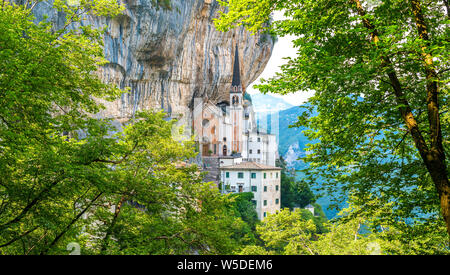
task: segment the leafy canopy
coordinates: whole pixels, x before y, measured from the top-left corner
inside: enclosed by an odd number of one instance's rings
[[[242,220],[228,214],[229,201],[208,183],[203,183],[202,175],[196,166],[187,164],[195,155],[192,142],[175,139],[175,121],[167,121],[165,113],[149,111],[141,112],[122,129],[115,129],[109,119],[93,119],[94,115],[105,107],[98,100],[115,100],[124,92],[112,85],[103,83],[96,73],[98,67],[106,63],[103,54],[102,30],[80,24],[83,16],[115,16],[123,10],[115,1],[81,1],[73,7],[64,1],[54,1],[54,7],[66,16],[62,29],[57,29],[53,23],[45,21],[35,23],[31,10],[34,5],[25,6],[2,2],[0,9],[0,112],[0,254],[68,254],[67,245],[75,241],[80,246],[82,254],[146,254],[231,253],[240,243],[231,237]]]
[[[393,210],[378,217],[378,224],[400,228],[406,239],[416,237],[419,231],[415,229],[433,224],[445,234],[445,222],[450,235],[450,189],[446,157],[449,147],[448,81],[449,77],[449,16],[444,2],[398,1],[334,1],[235,0],[221,2],[229,8],[216,21],[217,28],[224,31],[241,24],[253,32],[264,31],[273,32],[280,36],[291,35],[296,38],[291,42],[297,50],[296,58],[289,58],[274,77],[263,82],[258,88],[264,93],[270,92],[282,94],[313,90],[316,94],[310,98],[303,114],[295,125],[309,128],[305,133],[310,139],[319,141],[307,147],[308,153],[304,160],[309,163],[305,179],[327,193],[332,193],[338,202],[346,201],[351,194],[359,198],[353,202],[360,213],[375,213],[385,205],[391,205]],[[286,18],[273,22],[269,21],[272,11],[281,11]]]

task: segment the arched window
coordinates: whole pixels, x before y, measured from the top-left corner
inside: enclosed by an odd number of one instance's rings
[[[207,127],[209,126],[209,120],[207,119],[203,119],[202,124],[202,126],[206,128]]]
[[[232,100],[232,104],[235,105],[239,104],[239,97],[235,95],[236,96],[233,96]]]

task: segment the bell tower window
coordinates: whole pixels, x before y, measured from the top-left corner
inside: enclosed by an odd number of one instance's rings
[[[232,98],[232,104],[234,105],[238,105],[239,103],[239,97],[236,95],[235,94]]]

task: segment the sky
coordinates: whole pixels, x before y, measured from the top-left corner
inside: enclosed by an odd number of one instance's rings
[[[280,66],[286,63],[285,57],[295,57],[296,51],[291,42],[294,38],[293,36],[287,36],[285,37],[278,37],[278,41],[276,42],[273,50],[272,55],[268,62],[264,70],[257,80],[251,84],[249,86],[246,91],[250,94],[257,94],[260,92],[252,87],[254,86],[252,85],[259,84],[261,78],[268,79],[274,76],[276,72],[280,71]],[[309,97],[313,95],[313,92],[303,92],[299,91],[299,92],[286,95],[282,95],[270,93],[269,95],[280,98],[293,105],[300,105],[304,103]],[[281,12],[276,12],[274,15],[274,19],[277,20],[283,19]]]

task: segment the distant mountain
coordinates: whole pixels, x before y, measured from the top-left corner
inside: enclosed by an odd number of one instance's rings
[[[315,142],[310,140],[301,132],[306,129],[302,127],[296,128],[290,128],[289,126],[297,122],[298,118],[304,111],[303,106],[297,106],[276,112],[268,113],[269,112],[259,113],[259,123],[264,125],[264,121],[274,121],[278,120],[278,125],[266,123],[267,126],[262,128],[266,128],[269,132],[277,134],[279,154],[285,159],[289,167],[298,170],[306,169],[309,166],[301,160],[298,159],[306,155],[305,149],[307,144]],[[334,209],[329,208],[332,203],[332,198],[328,195],[324,195],[317,200],[317,203],[321,205],[328,219],[335,218],[338,211]],[[303,176],[301,172],[297,172],[296,180],[301,180]],[[343,204],[339,205],[341,209],[347,205]],[[252,101],[255,101],[254,96]]]
[[[260,108],[261,111],[257,112],[258,124],[260,127],[270,133],[277,134],[278,145],[279,154],[286,160],[288,167],[300,170],[307,168],[308,165],[298,158],[304,157],[306,154],[305,149],[309,143],[315,143],[311,141],[301,132],[306,129],[302,127],[296,128],[291,128],[288,126],[292,125],[298,121],[298,117],[304,112],[304,105],[300,106],[292,106],[285,109],[281,106],[289,106],[290,104],[285,102],[281,99],[272,97],[267,95],[251,95],[253,105],[262,106],[264,104],[274,106],[278,103],[280,108],[268,109]],[[317,203],[321,205],[328,219],[336,218],[337,210],[329,208],[332,203],[332,198],[328,195],[324,195],[317,200]],[[299,171],[296,176],[297,180],[301,180],[303,176],[301,172]],[[339,205],[341,209],[347,205],[344,204]],[[259,101],[261,100],[265,101],[263,103]],[[316,191],[313,187],[313,191],[316,192]]]
[[[289,125],[293,124],[298,120],[297,118],[303,113],[304,109],[299,107],[295,107],[285,110],[279,112],[279,152],[286,160],[289,166],[297,170],[306,169],[308,165],[297,158],[303,157],[307,154],[304,150],[309,143],[315,143],[311,141],[301,132],[306,129],[302,127],[298,128],[289,128]],[[338,210],[329,208],[332,203],[332,199],[330,195],[324,195],[317,200],[316,202],[322,206],[323,210],[329,220],[337,216]],[[301,180],[303,176],[301,172],[297,172],[297,179]],[[348,206],[345,204],[339,204],[340,209]],[[320,182],[319,177],[315,178]]]
[[[302,132],[305,128],[290,128],[289,126],[294,124],[302,113],[304,109],[297,106],[286,109],[276,110],[272,112],[266,111],[257,113],[258,121],[258,125],[263,129],[273,134],[276,134],[279,146],[278,147],[279,154],[286,160],[289,166],[298,169],[304,168],[303,162],[298,160],[299,157],[303,157],[305,154],[304,150],[309,141]],[[254,106],[257,101],[253,95],[252,97]],[[286,106],[291,104],[286,103]],[[279,106],[281,106],[281,102]]]
[[[265,94],[252,94],[251,97],[255,112],[260,113],[272,113],[288,109],[293,107],[294,106],[288,103],[284,100],[280,98]]]
[[[295,168],[300,169],[304,168],[303,162],[298,160],[299,157],[304,157],[306,145],[310,142],[306,136],[301,132],[306,129],[302,127],[291,128],[288,126],[292,125],[298,121],[298,117],[303,113],[304,109],[299,107],[292,107],[292,108],[278,112],[279,120],[279,154],[284,157],[290,166]]]

